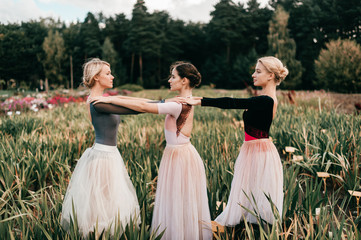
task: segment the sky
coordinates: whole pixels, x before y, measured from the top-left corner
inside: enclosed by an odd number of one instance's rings
[[[41,17],[45,18],[49,17],[70,23],[78,20],[81,22],[85,19],[87,12],[97,13],[102,11],[105,16],[112,16],[116,14],[123,13],[130,19],[132,10],[136,0],[0,0],[0,23],[6,24],[9,23],[19,23],[22,21],[28,21],[32,19],[38,20]],[[214,5],[220,0],[145,0],[145,4],[149,12],[156,10],[166,10],[175,19],[180,19],[185,21],[202,22],[207,23],[211,19],[210,12],[214,10]],[[266,6],[268,0],[258,0],[262,7]],[[236,3],[240,2],[245,4],[248,0],[232,0]]]

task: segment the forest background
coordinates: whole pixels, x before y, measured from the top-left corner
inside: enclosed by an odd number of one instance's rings
[[[251,85],[251,77],[257,57],[273,55],[281,59],[290,70],[290,74],[281,88],[285,89],[308,90],[321,89],[347,93],[361,92],[361,0],[270,0],[268,5],[261,8],[257,0],[250,0],[245,4],[235,3],[230,0],[221,0],[215,5],[209,23],[190,22],[174,19],[165,11],[155,11],[151,13],[147,10],[145,1],[138,0],[133,8],[131,20],[122,13],[107,17],[100,13],[88,13],[83,22],[67,23],[49,18],[17,23],[0,24],[0,89],[44,90],[41,83],[47,81],[51,89],[66,88],[76,88],[81,84],[82,66],[88,58],[98,57],[110,62],[115,78],[115,87],[128,83],[137,84],[145,88],[159,88],[167,85],[170,64],[178,60],[190,61],[199,69],[203,77],[202,85],[209,85],[216,88],[241,89]]]

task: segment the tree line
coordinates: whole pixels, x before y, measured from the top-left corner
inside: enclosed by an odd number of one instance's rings
[[[203,77],[203,85],[211,84],[219,88],[235,88],[240,89],[251,85],[251,75],[257,58],[266,55],[274,55],[280,58],[289,69],[290,73],[282,87],[288,89],[306,89],[331,88],[322,81],[318,81],[315,70],[315,64],[322,49],[332,40],[347,39],[361,44],[361,0],[270,0],[268,6],[262,8],[256,0],[249,0],[246,4],[236,3],[230,0],[221,0],[215,5],[209,23],[187,22],[173,18],[165,11],[155,11],[151,14],[146,7],[144,0],[138,0],[133,8],[131,20],[122,13],[107,17],[100,13],[88,13],[83,22],[78,21],[69,24],[49,18],[17,23],[0,24],[0,86],[5,89],[10,87],[10,80],[18,87],[39,88],[40,81],[47,79],[54,88],[61,86],[66,88],[77,87],[81,83],[82,65],[88,58],[99,57],[109,62],[115,77],[115,87],[129,82],[148,88],[157,88],[167,85],[170,64],[178,60],[190,61],[199,69]]]

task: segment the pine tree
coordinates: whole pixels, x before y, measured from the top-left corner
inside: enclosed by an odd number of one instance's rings
[[[295,89],[301,85],[302,70],[302,66],[300,61],[296,60],[296,46],[295,42],[289,35],[289,31],[287,27],[288,23],[289,15],[279,4],[270,22],[269,29],[268,41],[269,47],[269,54],[279,58],[288,69],[289,73],[284,83],[282,83],[282,87],[290,89]]]
[[[247,3],[247,19],[248,17],[247,26],[247,31],[245,35],[247,40],[247,42],[242,43],[248,50],[252,51],[255,49],[257,54],[262,56],[266,54],[268,50],[268,44],[267,39],[269,23],[271,19],[273,12],[266,7],[264,8],[260,8],[260,5],[257,0],[249,0]],[[244,54],[245,56],[248,54]]]
[[[109,37],[106,37],[102,46],[102,60],[106,61],[111,65],[111,69],[112,73],[115,78],[114,80],[116,85],[120,84],[117,66],[118,64],[118,55],[114,48],[114,47]]]
[[[60,84],[64,84],[63,80],[62,67],[63,62],[65,58],[65,52],[64,41],[58,30],[54,32],[51,28],[45,38],[42,46],[45,54],[42,60],[45,76],[48,79],[54,84],[56,85]]]
[[[133,81],[134,67],[135,56],[138,55],[139,65],[139,77],[137,83],[143,86],[143,54],[146,47],[146,41],[149,41],[149,31],[147,31],[147,25],[148,15],[144,0],[138,0],[134,6],[132,13],[131,26],[130,31],[128,35],[128,39],[126,40],[125,44],[131,52],[131,66],[130,81]]]
[[[81,50],[85,60],[89,58],[96,57],[100,57],[101,55],[101,33],[99,27],[99,23],[95,16],[91,13],[89,12],[83,23],[81,25],[78,42],[80,49]]]
[[[215,10],[211,14],[212,18],[207,27],[208,41],[215,48],[224,52],[217,53],[225,56],[227,65],[231,65],[231,53],[233,52],[233,48],[235,44],[242,40],[241,34],[244,30],[244,25],[239,23],[242,14],[243,6],[240,7],[230,0],[222,0],[214,6]]]
[[[118,55],[114,48],[114,47],[109,37],[106,37],[103,44],[102,49],[102,59],[105,61],[110,62],[108,63],[112,66],[116,66],[117,62]],[[112,67],[112,70],[114,70],[114,67]]]
[[[68,27],[64,26],[64,28],[62,32],[62,34],[64,41],[66,52],[67,57],[68,55],[68,59],[69,60],[65,61],[64,67],[66,70],[66,76],[70,76],[70,84],[68,84],[71,89],[75,88],[74,87],[74,79],[81,79],[80,75],[83,73],[79,72],[82,70],[81,66],[84,62],[82,57],[77,57],[75,56],[76,52],[80,52],[75,50],[79,49],[80,48],[76,46],[77,42],[76,42],[80,29],[81,25],[80,22],[76,22],[78,23],[71,23]],[[73,77],[76,76],[75,78]]]

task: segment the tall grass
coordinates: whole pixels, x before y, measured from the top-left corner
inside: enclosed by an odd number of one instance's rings
[[[361,220],[357,213],[356,199],[349,195],[348,190],[360,190],[361,128],[361,116],[340,114],[332,110],[323,110],[317,107],[297,106],[289,105],[280,101],[277,116],[271,129],[271,136],[282,158],[284,173],[284,199],[283,214],[273,226],[259,226],[243,223],[235,228],[227,228],[225,233],[216,233],[216,239],[359,239]],[[82,153],[94,143],[94,135],[85,104],[71,104],[67,107],[16,116],[1,116],[0,121],[0,239],[81,239],[75,222],[70,232],[65,232],[60,225],[61,206],[71,174]],[[136,190],[141,209],[142,224],[139,229],[134,226],[127,226],[123,235],[119,234],[114,238],[131,239],[157,239],[149,230],[151,221],[159,162],[166,143],[163,132],[164,116],[142,114],[135,116],[123,116],[118,132],[118,146]],[[209,206],[213,220],[223,209],[217,207],[217,201],[226,202],[229,195],[235,161],[244,138],[244,131],[238,121],[242,120],[242,111],[196,107],[193,132],[191,141],[200,154],[204,162],[208,184]],[[136,93],[137,97],[160,98],[173,96],[166,90],[149,90]],[[210,90],[197,90],[193,95],[210,96],[244,96],[243,92],[233,91],[221,93]],[[285,151],[285,146],[292,146],[298,149],[294,154],[304,156],[302,161],[292,161]],[[319,171],[327,171],[332,177],[327,179],[325,193],[322,180],[316,176]],[[108,239],[110,232],[106,231],[102,233],[95,232],[90,238]]]

